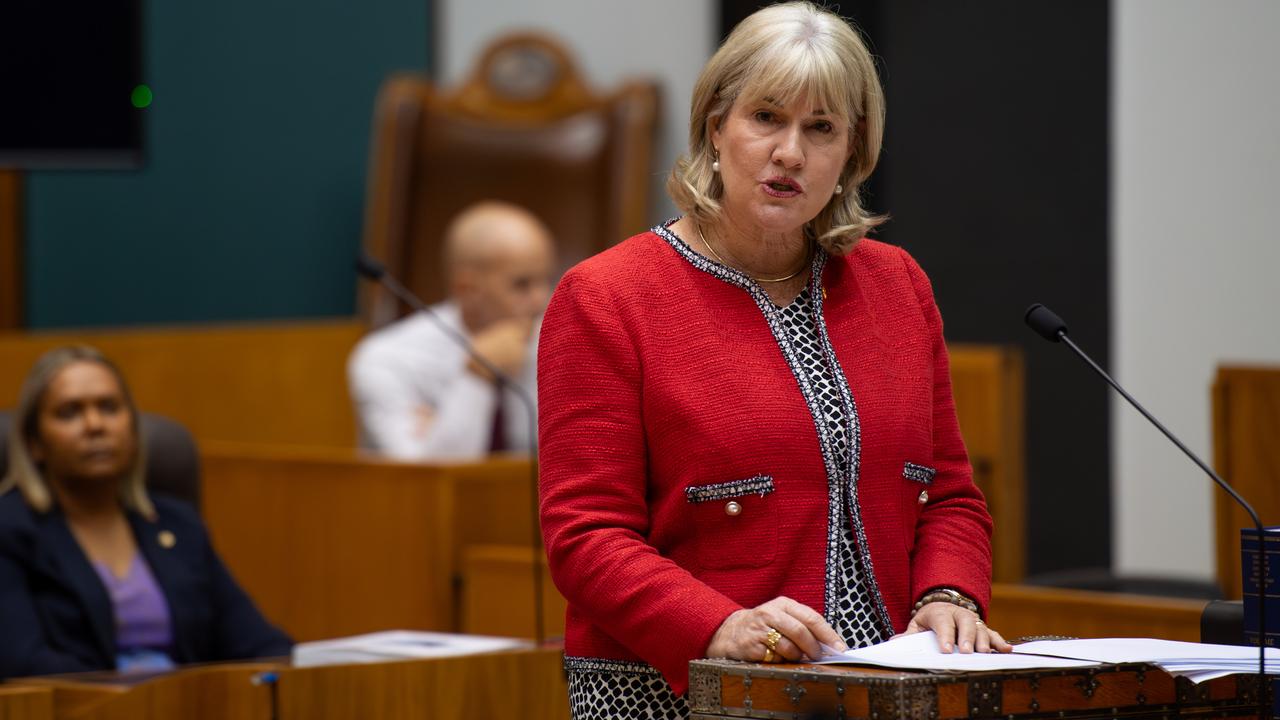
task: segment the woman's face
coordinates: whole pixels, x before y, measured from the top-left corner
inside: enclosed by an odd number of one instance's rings
[[[96,362],[78,360],[55,374],[44,394],[38,412],[35,437],[31,444],[32,458],[43,465],[45,477],[51,481],[116,479],[123,476],[131,466],[136,449],[132,418],[121,387],[110,370]]]
[[[851,155],[848,122],[811,100],[798,100],[783,106],[768,98],[750,102],[738,100],[711,131],[711,141],[719,154],[720,172],[725,192],[721,201],[730,222],[752,226],[763,232],[792,233],[814,218],[832,198],[841,173]]]

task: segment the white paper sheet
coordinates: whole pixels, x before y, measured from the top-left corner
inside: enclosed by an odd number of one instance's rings
[[[961,672],[1050,668],[1085,667],[1099,664],[1093,661],[1008,653],[944,653],[940,651],[936,635],[931,631],[898,637],[876,645],[851,650],[817,661],[823,664],[859,664],[902,669]]]
[[[1092,660],[1109,663],[1168,661],[1182,660],[1210,661],[1215,660],[1252,662],[1256,670],[1258,655],[1257,647],[1198,643],[1142,638],[1099,638],[1095,639],[1052,640],[1025,643],[1015,646],[1014,653],[1031,653]],[[1280,663],[1280,650],[1268,647],[1266,659],[1268,666]]]
[[[533,646],[528,641],[510,638],[401,630],[395,630],[299,644],[295,646],[292,658],[293,664],[298,667],[458,656]]]
[[[1014,653],[1037,653],[1092,660],[1109,663],[1144,662],[1156,665],[1173,676],[1184,676],[1197,683],[1236,673],[1256,673],[1258,666],[1258,652],[1256,647],[1197,643],[1141,638],[1103,638],[1030,642],[1016,646]],[[1266,670],[1268,674],[1280,674],[1280,650],[1268,648],[1266,652]]]

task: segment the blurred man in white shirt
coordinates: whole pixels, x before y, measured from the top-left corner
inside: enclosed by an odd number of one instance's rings
[[[491,452],[531,450],[536,431],[512,389],[500,390],[495,380],[426,313],[416,313],[369,334],[357,345],[348,363],[348,377],[360,428],[362,446],[399,459],[476,460]],[[553,241],[547,228],[527,210],[507,203],[483,202],[461,212],[446,230],[444,260],[449,272],[450,299],[431,308],[437,317],[468,337],[478,352],[536,398],[536,330],[550,293],[554,262]]]

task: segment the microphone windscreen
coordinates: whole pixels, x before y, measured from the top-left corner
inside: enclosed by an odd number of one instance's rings
[[[381,279],[385,273],[385,267],[372,257],[367,254],[362,252],[355,259],[354,266],[357,272],[368,279],[376,281]]]
[[[1030,306],[1025,313],[1025,322],[1034,330],[1044,338],[1056,342],[1060,341],[1060,335],[1068,335],[1068,330],[1064,321],[1052,311],[1042,304],[1037,303]]]

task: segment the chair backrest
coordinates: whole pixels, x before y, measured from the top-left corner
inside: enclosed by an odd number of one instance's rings
[[[948,346],[951,362],[951,373],[958,420],[973,470],[974,481],[984,493],[994,523],[993,552],[993,581],[1003,583],[1022,582],[1026,572],[1026,507],[1024,396],[1023,360],[1020,350],[1015,346],[953,344]]]
[[[190,433],[181,424],[162,416],[144,412],[140,416],[140,427],[147,455],[147,469],[146,484],[149,492],[164,494],[187,502],[199,510],[200,503],[200,466],[197,447]],[[0,478],[8,472],[8,434],[12,419],[11,412],[0,410]]]
[[[555,235],[561,270],[647,227],[653,138],[658,112],[658,93],[654,82],[629,81],[608,95],[597,95],[587,88],[566,52],[555,41],[530,33],[500,38],[486,50],[470,78],[459,88],[442,91],[422,76],[396,75],[384,82],[376,102],[365,223],[364,248],[428,303],[443,299],[448,292],[441,264],[443,230],[455,215],[470,204],[491,198],[528,207]],[[362,291],[362,311],[372,326],[384,325],[407,311],[381,289],[367,285]]]
[[[1280,524],[1280,367],[1253,367],[1219,366],[1213,388],[1213,432],[1215,469],[1221,477],[1251,503],[1265,526]],[[1227,599],[1241,599],[1240,529],[1253,526],[1247,514],[1222,492],[1214,491],[1218,580]]]

